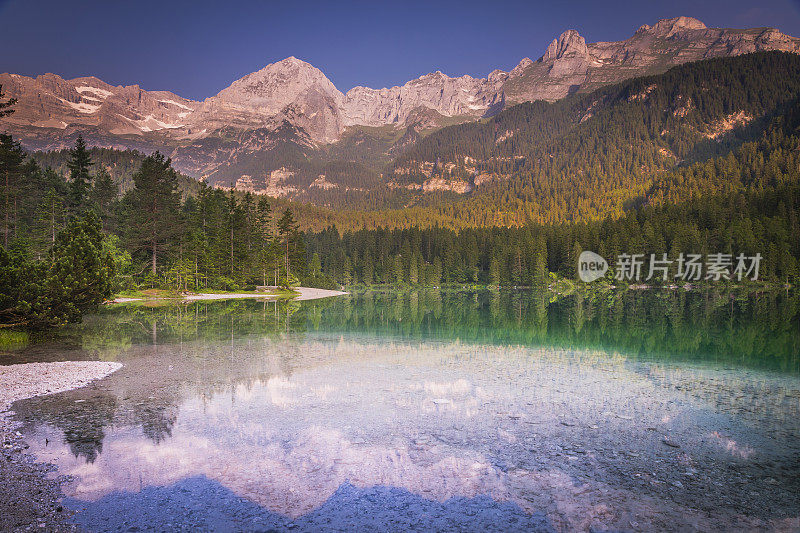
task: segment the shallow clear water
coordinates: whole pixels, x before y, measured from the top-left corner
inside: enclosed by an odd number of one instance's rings
[[[64,488],[79,523],[90,530],[145,529],[417,529],[532,530],[695,528],[706,530],[796,527],[800,509],[800,329],[797,296],[786,294],[737,297],[696,293],[630,293],[595,301],[573,296],[552,301],[531,292],[432,292],[375,292],[320,301],[281,303],[246,300],[159,306],[128,305],[111,307],[56,336],[0,357],[0,361],[94,359],[122,361],[123,369],[85,389],[15,403],[33,454],[58,466],[57,474],[73,476]]]

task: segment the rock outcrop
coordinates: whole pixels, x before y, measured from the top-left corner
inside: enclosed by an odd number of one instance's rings
[[[442,115],[450,117],[461,116],[468,118],[481,116],[502,101],[502,92],[500,88],[486,79],[478,79],[467,76],[452,78],[438,71],[408,82],[401,87],[386,88],[377,90],[364,87],[356,87],[347,92],[343,110],[346,125],[362,125],[379,126],[387,124],[407,125],[408,118],[416,108],[422,107],[433,110]]]
[[[316,140],[323,142],[335,141],[344,126],[341,119],[341,112],[344,102],[344,96],[322,72],[308,63],[292,56],[281,61],[269,65],[236,81],[216,95],[203,101],[188,119],[188,124],[195,129],[203,129],[210,131],[229,126],[245,129],[277,127],[284,119],[304,129]]]
[[[15,112],[0,123],[0,129],[11,131],[25,139],[29,137],[57,137],[80,130],[98,131],[113,136],[139,135],[160,130],[181,130],[188,123],[187,118],[197,107],[197,103],[166,91],[145,91],[137,85],[115,87],[93,77],[86,77],[66,80],[54,74],[46,74],[33,78],[12,74],[0,74],[0,82],[6,97],[16,98]]]

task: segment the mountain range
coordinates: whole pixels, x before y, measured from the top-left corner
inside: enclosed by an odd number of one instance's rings
[[[538,59],[523,58],[511,71],[494,70],[484,78],[451,77],[437,71],[392,88],[374,89],[357,86],[343,94],[319,69],[293,56],[271,64],[236,81],[217,94],[202,101],[190,100],[168,91],[147,91],[138,86],[112,86],[93,76],[66,80],[52,73],[33,78],[9,73],[0,74],[4,96],[18,99],[14,115],[0,119],[0,131],[10,132],[29,150],[55,150],[71,146],[80,133],[91,146],[166,152],[181,172],[212,184],[300,199],[314,191],[312,202],[329,203],[333,195],[365,193],[376,188],[404,189],[422,193],[439,190],[468,193],[476,186],[478,174],[454,184],[446,180],[403,180],[401,175],[411,167],[396,162],[413,146],[434,131],[452,125],[481,121],[517,104],[536,101],[554,102],[574,94],[587,94],[599,88],[632,78],[663,73],[675,66],[706,59],[775,50],[800,54],[800,39],[786,35],[773,28],[739,29],[708,28],[696,18],[678,17],[639,27],[628,40],[587,44],[576,30],[568,30],[552,41]],[[496,133],[497,144],[514,134],[512,130]]]

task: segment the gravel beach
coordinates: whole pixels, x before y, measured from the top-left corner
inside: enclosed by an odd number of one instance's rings
[[[9,419],[9,409],[12,403],[18,400],[80,388],[121,368],[122,364],[111,362],[87,361],[35,363],[0,366],[0,440],[2,447],[0,458],[0,531],[72,531],[76,528],[67,521],[69,514],[59,502],[62,478],[48,479],[46,475],[54,469],[51,465],[36,463],[31,455],[26,454],[28,446],[23,440],[23,435],[17,431],[17,424]]]

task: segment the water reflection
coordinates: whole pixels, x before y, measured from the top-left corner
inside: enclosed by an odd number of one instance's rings
[[[79,526],[90,529],[123,530],[132,528],[157,530],[246,531],[375,531],[388,529],[392,531],[517,531],[551,533],[554,529],[540,513],[528,514],[509,502],[498,502],[485,496],[470,498],[454,498],[441,503],[394,487],[378,486],[360,489],[348,483],[344,484],[319,508],[295,520],[270,511],[241,498],[220,484],[201,476],[195,476],[165,487],[147,487],[135,493],[122,493],[113,497],[106,497],[88,507],[76,517]]]
[[[13,355],[17,358],[81,357],[119,360],[124,369],[85,389],[17,403],[14,408],[31,435],[31,451],[75,478],[66,493],[91,514],[154,487],[170,491],[188,479],[203,479],[297,524],[330,505],[342,487],[395,489],[436,503],[462,497],[463,512],[476,497],[511,504],[529,516],[540,511],[556,529],[658,527],[699,525],[703,528],[776,527],[800,513],[795,495],[800,491],[800,381],[798,377],[797,299],[786,294],[733,297],[729,295],[632,293],[601,301],[570,297],[550,302],[540,295],[521,293],[369,293],[319,302],[287,303],[236,301],[155,307],[127,306],[108,309],[58,337]]]

